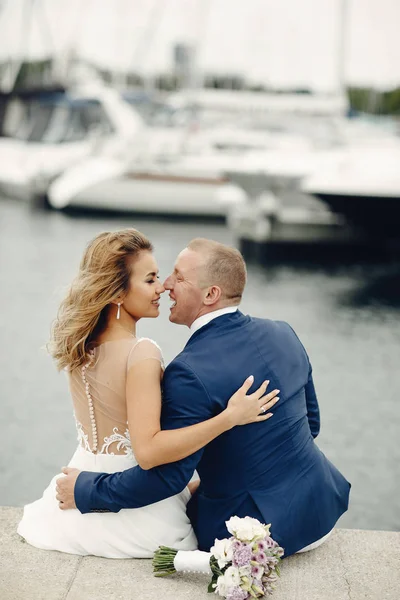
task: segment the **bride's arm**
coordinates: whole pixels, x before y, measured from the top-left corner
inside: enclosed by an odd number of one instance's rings
[[[160,465],[174,462],[191,455],[203,447],[219,435],[235,426],[253,422],[267,420],[272,414],[263,414],[273,406],[278,399],[276,390],[264,396],[268,382],[264,382],[258,390],[250,395],[245,396],[254,381],[250,378],[246,380],[242,387],[232,396],[226,409],[216,416],[205,421],[186,427],[170,430],[161,430],[160,426],[161,404],[161,376],[162,372],[160,362],[154,359],[147,359],[130,368],[127,375],[127,385],[126,390],[129,430],[134,454],[140,466],[146,470]]]

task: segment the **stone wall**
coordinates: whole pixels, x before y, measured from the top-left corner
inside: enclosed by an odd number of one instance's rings
[[[0,600],[151,600],[159,598],[163,600],[213,600],[207,593],[208,576],[202,575],[176,575],[163,579],[153,577],[151,560],[117,560],[92,557],[83,557],[41,550],[31,547],[18,536],[16,528],[23,509],[0,507]],[[282,564],[281,578],[273,596],[274,600],[400,600],[400,533],[337,529],[326,543],[314,551],[285,559]]]

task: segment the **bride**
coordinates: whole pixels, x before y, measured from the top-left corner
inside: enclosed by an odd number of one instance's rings
[[[161,386],[164,366],[161,351],[154,341],[136,336],[136,323],[142,318],[158,317],[160,296],[165,290],[158,277],[158,270],[150,241],[134,228],[119,231],[100,233],[88,246],[82,259],[78,275],[61,305],[53,327],[50,351],[59,368],[67,371],[78,435],[78,446],[68,466],[81,470],[114,473],[139,465],[146,470],[159,465],[177,461],[190,455],[232,427],[270,418],[269,408],[276,402],[276,390],[264,396],[267,381],[252,395],[245,395],[253,383],[250,377],[232,397],[225,410],[209,420],[185,428],[170,430],[160,430]],[[93,555],[111,558],[151,557],[160,544],[182,550],[197,549],[197,541],[186,513],[186,504],[199,482],[193,481],[180,494],[138,509],[123,509],[118,513],[82,514],[76,509],[62,511],[56,497],[56,481],[63,474],[58,474],[52,480],[40,499],[26,506],[17,532],[29,543],[39,548],[81,555]],[[151,376],[138,386],[139,374],[143,373],[143,361],[152,361]]]

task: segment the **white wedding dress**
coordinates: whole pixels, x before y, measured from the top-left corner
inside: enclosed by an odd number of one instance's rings
[[[97,513],[81,514],[77,509],[61,510],[56,499],[56,480],[64,475],[60,473],[54,477],[40,499],[24,507],[23,517],[18,527],[18,533],[30,544],[39,548],[81,555],[93,555],[111,558],[150,558],[160,544],[183,550],[193,550],[197,548],[197,541],[186,512],[186,505],[190,497],[188,487],[180,494],[138,509],[124,509],[117,513]],[[78,446],[68,466],[88,471],[112,473],[128,469],[138,464],[133,453],[128,429],[125,391],[127,371],[135,364],[144,360],[159,360],[163,366],[162,355],[157,345],[149,339],[128,338],[123,340],[105,342],[94,349],[90,363],[68,374],[78,434]]]

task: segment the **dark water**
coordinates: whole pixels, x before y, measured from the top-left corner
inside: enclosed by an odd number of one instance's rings
[[[319,446],[352,483],[351,508],[341,521],[341,526],[358,528],[400,530],[400,264],[351,264],[350,260],[324,263],[316,249],[319,265],[270,264],[268,268],[249,265],[249,282],[241,309],[254,315],[286,320],[296,329],[312,360],[322,416],[322,430],[318,442]],[[0,330],[1,334],[0,401],[1,416],[0,429],[0,505],[21,505],[38,497],[52,476],[67,462],[75,447],[76,438],[65,378],[57,373],[50,359],[42,348],[47,339],[50,324],[65,289],[74,275],[84,246],[88,240],[101,230],[132,226],[139,228],[153,240],[162,276],[168,274],[179,251],[195,236],[209,237],[232,244],[232,236],[223,224],[172,222],[134,217],[80,217],[34,210],[16,201],[0,200]],[[168,362],[180,351],[187,338],[187,328],[170,325],[167,318],[169,302],[165,297],[161,318],[139,323],[139,334],[154,338],[162,346]]]

